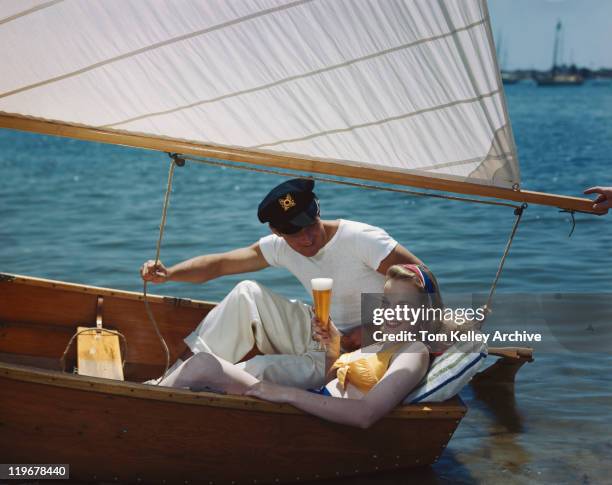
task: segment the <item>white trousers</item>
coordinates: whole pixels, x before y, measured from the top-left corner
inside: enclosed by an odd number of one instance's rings
[[[240,283],[206,316],[193,333],[186,338],[185,342],[194,354],[203,351],[212,353],[230,362],[235,363],[242,359],[255,345],[264,355],[259,355],[237,365],[258,379],[265,380],[280,384],[304,388],[314,388],[324,384],[325,353],[317,350],[318,345],[311,337],[311,315],[309,306],[299,301],[289,300],[273,292],[256,282],[247,280]]]

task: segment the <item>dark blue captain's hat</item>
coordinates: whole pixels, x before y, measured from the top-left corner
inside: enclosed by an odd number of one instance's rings
[[[284,234],[293,234],[299,231],[304,227],[313,224],[319,215],[319,206],[317,197],[313,192],[314,180],[298,178],[281,183],[269,192],[259,205],[258,210],[258,217],[261,223],[267,222],[278,231]]]

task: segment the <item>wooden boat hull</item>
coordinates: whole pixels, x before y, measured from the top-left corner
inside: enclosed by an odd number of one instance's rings
[[[164,359],[150,324],[140,313],[139,294],[8,275],[0,279],[0,453],[5,463],[69,463],[72,479],[158,483],[192,482],[205,483],[300,481],[427,465],[439,457],[466,411],[459,397],[444,403],[400,407],[369,429],[365,430],[329,423],[290,407],[248,398],[151,386],[129,381],[136,376],[159,373]],[[125,382],[63,373],[54,366],[76,326],[89,320],[75,319],[74,313],[90,308],[94,314],[97,295],[105,297],[105,319],[129,339]],[[152,305],[162,332],[167,337],[174,357],[184,349],[179,333],[184,336],[211,307],[210,303],[154,297]],[[61,306],[71,300],[73,307]]]

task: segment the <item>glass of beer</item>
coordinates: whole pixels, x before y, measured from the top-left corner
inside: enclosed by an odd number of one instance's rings
[[[333,282],[333,278],[315,278],[311,280],[315,315],[323,325],[324,328],[328,327],[330,314],[331,296]],[[325,345],[320,345],[318,350],[325,350]]]

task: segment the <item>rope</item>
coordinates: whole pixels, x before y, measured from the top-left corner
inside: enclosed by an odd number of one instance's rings
[[[169,203],[175,167],[184,165],[184,159],[175,154],[169,154],[170,158],[172,159],[169,170],[167,185],[163,206],[158,239],[156,248],[155,267],[159,264],[160,260],[161,243],[163,238],[167,215],[167,211]],[[160,331],[157,323],[150,306],[147,296],[148,282],[144,280],[143,287],[143,299],[147,315],[150,320],[161,343],[166,359],[165,369],[162,375],[155,384],[158,384],[165,377],[170,365],[170,354],[169,349]]]
[[[521,207],[511,203],[470,198],[416,191],[412,190],[389,187],[345,181],[326,177],[314,176],[310,175],[304,176],[282,171],[248,166],[214,160],[198,158],[186,156],[181,156],[183,159],[205,164],[255,172],[276,175],[293,178],[298,177],[323,182],[333,183],[343,185],[369,190],[376,190],[399,193],[422,197],[427,197],[481,204],[499,206],[510,207],[516,210]]]
[[[75,332],[69,341],[60,359],[61,367],[62,372],[65,372],[65,359],[68,352],[75,338],[79,335],[83,333],[90,332],[95,332],[101,334],[104,332],[119,336],[122,340],[124,347],[122,365],[124,369],[126,360],[125,360],[127,353],[127,340],[123,334],[117,331],[106,329],[88,328]]]
[[[575,212],[577,211],[571,210],[561,210],[558,212],[562,212],[569,213],[571,217],[571,229],[568,235],[568,238],[572,238],[571,237],[575,229],[576,225]]]
[[[515,219],[510,236],[507,243],[502,257],[500,261],[494,281],[491,287],[487,301],[483,308],[487,314],[491,312],[491,304],[495,290],[502,272],[508,254],[520,222],[524,211],[527,207],[527,203],[525,203],[515,210]]]

